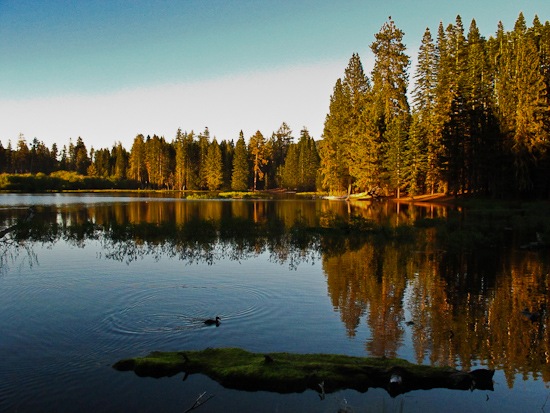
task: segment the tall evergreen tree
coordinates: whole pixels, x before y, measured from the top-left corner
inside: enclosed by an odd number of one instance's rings
[[[220,147],[222,158],[222,163],[223,167],[222,176],[223,174],[222,181],[223,181],[222,188],[229,189],[231,184],[232,170],[233,161],[234,153],[234,144],[232,140],[230,141],[224,140],[220,143]]]
[[[64,145],[61,152],[60,165],[60,169],[63,170],[69,170],[70,166],[69,158],[68,154],[68,150],[66,145]]]
[[[433,194],[438,188],[441,178],[438,166],[438,151],[440,147],[439,143],[434,115],[436,103],[437,73],[438,54],[430,31],[428,27],[423,36],[418,55],[418,62],[415,75],[415,87],[412,93],[414,106],[415,116],[412,122],[410,139],[414,141],[409,146],[406,163],[408,169],[405,173],[411,190],[415,195],[423,186]]]
[[[520,13],[512,32],[505,32],[500,22],[495,38],[491,40],[490,50],[495,74],[494,91],[496,104],[496,111],[502,142],[503,152],[509,156],[509,161],[505,158],[505,164],[513,164],[512,174],[506,181],[515,183],[508,188],[518,193],[530,193],[534,188],[538,159],[546,150],[548,139],[548,89],[544,72],[544,64],[541,60],[540,49],[537,45],[536,29],[528,31],[524,16]],[[501,177],[507,177],[507,171],[503,169]]]
[[[267,173],[272,177],[271,182],[274,187],[282,185],[282,177],[281,175],[282,167],[285,162],[286,155],[290,145],[293,141],[292,131],[286,122],[283,122],[277,131],[273,133],[269,141],[269,144],[271,148],[271,161],[267,166]]]
[[[128,158],[129,157],[127,152],[122,145],[121,142],[118,142],[113,149],[114,162],[113,175],[115,179],[121,180],[126,179],[127,176]]]
[[[448,25],[447,36],[450,42],[448,50],[452,64],[451,90],[452,94],[450,120],[444,131],[442,143],[446,154],[448,167],[446,178],[453,193],[465,192],[470,189],[467,179],[468,175],[468,159],[467,155],[470,151],[471,143],[471,135],[468,128],[469,124],[468,113],[466,103],[466,79],[468,58],[467,53],[467,44],[461,17],[457,15],[455,25]]]
[[[6,173],[7,171],[8,160],[7,151],[3,146],[0,140],[0,173]]]
[[[453,26],[449,25],[446,31],[440,21],[438,30],[437,45],[437,81],[435,98],[434,117],[435,140],[437,147],[437,168],[442,180],[440,188],[446,192],[456,190],[455,186],[449,183],[449,175],[453,175],[454,171],[450,172],[452,160],[450,153],[448,138],[452,112],[456,91],[456,83],[452,53],[453,44],[451,35],[452,35]]]
[[[249,140],[248,150],[252,161],[253,183],[253,192],[258,188],[258,182],[264,179],[264,166],[268,163],[269,159],[269,148],[265,139],[261,132],[257,131]]]
[[[333,93],[330,99],[329,112],[326,117],[324,128],[322,144],[320,146],[322,182],[324,188],[328,189],[330,193],[340,193],[344,191],[349,181],[349,150],[346,146],[347,141],[344,136],[349,132],[348,121],[348,114],[350,111],[350,106],[349,98],[343,85],[341,79],[338,79],[334,87]]]
[[[19,134],[17,145],[17,150],[13,157],[14,165],[14,169],[15,173],[28,173],[30,169],[30,151],[25,138],[23,134]]]
[[[356,133],[350,147],[350,173],[354,180],[354,186],[360,191],[364,191],[374,195],[379,193],[381,181],[381,164],[382,154],[380,138],[380,134],[375,121],[374,107],[371,103],[365,109],[359,122]]]
[[[75,171],[80,174],[85,175],[87,171],[87,169],[91,162],[88,156],[88,153],[86,147],[82,138],[78,136],[76,145],[74,147],[74,163]]]
[[[169,185],[169,179],[170,174],[169,165],[169,156],[168,145],[165,140],[165,138],[154,135],[151,139],[148,135],[145,145],[146,168],[150,183],[159,189]]]
[[[197,187],[201,189],[205,189],[209,186],[207,184],[206,173],[206,161],[208,152],[208,148],[210,144],[210,136],[209,129],[206,127],[202,134],[198,134],[198,156],[195,164],[197,168]]]
[[[105,149],[99,149],[94,151],[93,158],[93,167],[88,174],[93,174],[96,176],[107,178],[110,174],[110,169],[109,162],[110,154],[109,150]]]
[[[293,190],[298,190],[299,188],[300,182],[299,178],[300,174],[300,156],[298,148],[298,144],[293,143],[289,146],[286,157],[284,165],[282,169],[282,185],[287,188]]]
[[[11,173],[15,173],[15,154],[12,145],[11,140],[8,140],[8,144],[6,150],[6,172]]]
[[[177,129],[176,136],[173,144],[174,148],[174,182],[176,189],[183,190],[191,189],[195,187],[196,175],[195,169],[193,164],[194,148],[195,144],[193,130],[189,133],[180,131],[182,129]]]
[[[409,134],[408,144],[404,158],[403,173],[402,179],[407,184],[407,192],[412,196],[425,193],[427,189],[426,184],[430,187],[429,191],[433,194],[433,181],[428,180],[430,168],[430,158],[436,154],[429,152],[430,144],[430,129],[431,125],[425,122],[425,118],[421,118],[421,111],[415,111],[412,116]]]
[[[547,149],[549,140],[548,127],[550,109],[548,105],[547,88],[543,71],[541,67],[540,57],[533,37],[528,35],[523,15],[520,14],[513,32],[513,41],[515,45],[516,59],[516,85],[515,94],[517,101],[515,127],[512,149],[515,160],[516,173],[520,190],[530,190],[533,186],[534,180],[533,171],[535,167],[534,160],[539,154]]]
[[[146,160],[145,139],[143,135],[139,133],[134,139],[132,147],[130,153],[128,171],[128,177],[140,183],[140,185],[144,185],[148,182],[148,178],[146,164]]]
[[[178,128],[174,142],[175,150],[175,165],[174,172],[175,186],[178,190],[182,190],[186,189],[185,178],[185,169],[187,165],[186,152],[186,146],[184,133],[182,132],[181,128]]]
[[[370,83],[364,72],[359,55],[354,53],[350,59],[343,80],[338,79],[335,85],[324,127],[323,141],[319,148],[320,162],[320,169],[323,179],[323,185],[332,193],[341,193],[347,190],[350,191],[353,181],[358,178],[352,174],[352,146],[365,139],[364,118],[370,92]]]
[[[219,189],[223,183],[223,171],[222,156],[221,149],[215,137],[212,142],[209,146],[207,152],[206,162],[204,167],[207,187],[211,191]]]
[[[298,185],[299,189],[306,191],[311,191],[315,189],[317,179],[317,175],[320,162],[314,139],[309,135],[309,131],[305,127],[301,130],[300,139],[297,145],[298,153],[298,161],[299,167],[298,174],[299,180]]]
[[[362,64],[358,54],[354,54],[350,60],[343,80],[343,86],[349,99],[348,128],[348,133],[343,135],[344,148],[347,152],[348,168],[346,172],[349,176],[348,189],[349,194],[352,185],[360,190],[367,189],[379,180],[378,174],[379,170],[379,138],[370,127],[372,123],[371,98],[371,87],[369,79],[364,72]]]
[[[397,28],[391,16],[375,36],[375,41],[370,45],[375,57],[375,64],[371,75],[372,79],[373,103],[375,110],[377,124],[381,138],[381,145],[384,152],[383,163],[383,175],[385,179],[385,183],[389,191],[395,191],[399,198],[404,164],[404,155],[408,137],[408,130],[410,123],[410,112],[407,97],[409,58],[405,52],[406,48],[402,41],[404,32]]]
[[[195,134],[192,129],[184,138],[184,144],[186,161],[185,174],[185,181],[186,189],[198,189],[200,160],[200,151],[199,144],[195,138]]]
[[[242,130],[240,132],[239,138],[236,143],[233,161],[233,166],[231,180],[231,188],[236,191],[244,191],[248,189],[249,166],[248,165],[248,152],[246,146],[246,144]]]
[[[470,191],[493,193],[495,189],[494,180],[496,168],[498,150],[496,129],[496,122],[494,114],[494,101],[492,97],[492,89],[494,82],[489,63],[487,42],[480,34],[475,21],[472,20],[467,38],[467,44],[466,89],[466,110],[468,114],[470,143],[469,150],[466,154],[467,160],[467,179]]]
[[[52,168],[52,171],[56,171],[59,167],[59,162],[58,158],[59,152],[57,144],[54,142],[50,151]]]

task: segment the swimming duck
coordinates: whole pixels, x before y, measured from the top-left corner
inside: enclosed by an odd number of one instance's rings
[[[204,324],[209,325],[214,325],[219,326],[220,324],[220,320],[221,320],[219,316],[215,316],[217,317],[214,319],[208,319],[204,321]]]

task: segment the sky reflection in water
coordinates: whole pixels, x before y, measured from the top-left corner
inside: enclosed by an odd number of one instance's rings
[[[75,202],[59,204],[53,195],[51,207],[47,196],[19,197],[0,198],[0,216],[6,223],[25,211],[16,207],[39,199],[34,224],[10,234],[2,256],[0,282],[2,353],[7,355],[0,377],[0,411],[49,411],[54,405],[65,411],[98,409],[116,411],[122,409],[180,411],[206,390],[217,395],[208,405],[211,412],[227,409],[227,400],[239,411],[255,411],[261,405],[280,411],[336,411],[345,401],[357,411],[364,406],[386,406],[389,411],[437,411],[451,399],[458,412],[472,407],[513,411],[520,406],[540,409],[546,398],[548,337],[546,317],[533,324],[520,313],[525,308],[536,309],[547,300],[548,261],[543,253],[520,250],[516,244],[522,239],[506,232],[495,234],[490,249],[467,238],[467,219],[458,211],[400,206],[398,215],[395,204],[366,204],[353,206],[325,201],[227,201],[139,200],[98,197],[104,202]],[[204,378],[193,377],[182,383],[175,379],[154,381],[112,371],[110,365],[120,358],[143,354],[153,350],[200,349],[207,347],[238,346],[253,351],[332,352],[352,355],[397,356],[416,362],[469,369],[481,365],[496,369],[495,392],[417,391],[395,400],[377,390],[363,395],[341,391],[321,406],[313,391],[300,395],[251,394],[221,389],[219,385]],[[223,319],[220,327],[205,328],[201,320],[218,315]],[[352,222],[364,228],[360,235],[344,224],[352,214],[363,218]],[[461,218],[459,235],[452,228],[456,214]]]

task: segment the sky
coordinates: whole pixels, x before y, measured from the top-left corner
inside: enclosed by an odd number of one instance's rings
[[[530,25],[536,14],[543,23],[550,19],[550,1],[546,0],[415,0],[183,0],[179,1],[143,0],[0,0],[0,141],[6,147],[9,139],[15,147],[21,133],[29,144],[35,137],[50,147],[54,142],[61,147],[81,136],[88,148],[110,148],[119,141],[129,150],[136,134],[164,136],[169,142],[174,139],[177,130],[201,132],[206,128],[219,140],[237,140],[240,130],[247,139],[258,130],[267,138],[286,121],[297,140],[304,126],[316,140],[321,137],[334,84],[343,74],[352,53],[359,53],[366,73],[370,74],[374,62],[370,47],[375,35],[390,16],[405,34],[404,39],[413,67],[423,33],[429,27],[435,37],[439,23],[450,24],[460,15],[466,29],[474,18],[484,37],[494,35],[499,21],[510,31],[521,11]]]

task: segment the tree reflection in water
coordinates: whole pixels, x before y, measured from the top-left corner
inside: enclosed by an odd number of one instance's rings
[[[522,234],[533,230],[521,226],[512,231],[499,219],[476,218],[457,210],[401,206],[398,211],[392,203],[368,204],[355,206],[309,202],[140,202],[52,207],[39,207],[32,223],[21,223],[1,240],[0,266],[5,269],[18,251],[25,250],[32,264],[35,259],[31,248],[35,243],[52,244],[60,240],[82,247],[88,239],[102,243],[104,257],[128,263],[145,256],[177,258],[187,263],[214,263],[222,257],[246,261],[268,251],[272,260],[293,268],[303,263],[321,260],[331,303],[339,313],[349,336],[353,338],[361,322],[367,322],[371,332],[365,348],[373,356],[396,357],[408,330],[412,338],[416,362],[472,368],[477,361],[505,371],[510,388],[517,373],[550,380],[549,360],[550,344],[546,312],[534,323],[521,314],[523,309],[550,308],[548,297],[549,274],[548,251],[525,251],[517,248]],[[2,210],[3,228],[14,224],[23,212]]]

